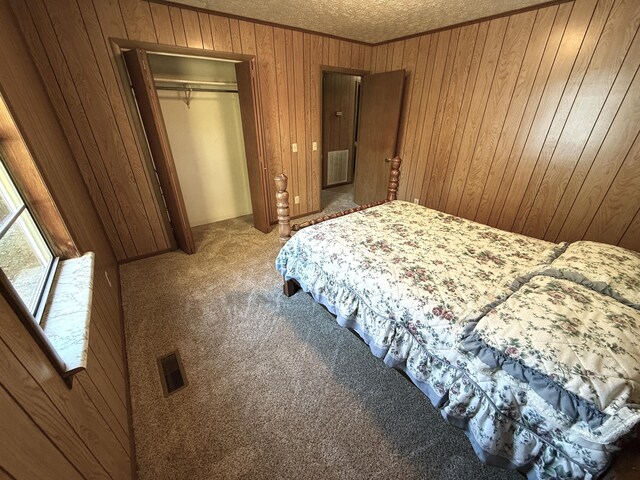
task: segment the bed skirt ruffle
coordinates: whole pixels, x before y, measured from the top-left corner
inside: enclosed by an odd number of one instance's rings
[[[376,313],[350,289],[332,282],[317,265],[311,262],[302,262],[292,256],[288,260],[279,258],[276,266],[286,280],[296,280],[302,288],[334,315],[341,326],[355,331],[367,344],[374,355],[382,359],[387,366],[403,371],[427,397],[449,423],[464,430],[479,458],[486,464],[518,470],[529,478],[549,479],[554,478],[590,479],[599,477],[609,465],[615,446],[596,444],[557,429],[557,423],[546,424],[546,418],[533,418],[535,409],[529,408],[526,414],[518,410],[519,403],[505,398],[508,388],[480,366],[469,364],[474,361],[462,356],[457,365],[428,351],[402,323]]]

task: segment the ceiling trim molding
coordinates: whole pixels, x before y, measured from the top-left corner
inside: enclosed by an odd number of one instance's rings
[[[287,29],[309,34],[317,35],[372,47],[380,46],[425,35],[428,35],[488,21],[530,11],[570,2],[576,0],[552,0],[539,4],[512,10],[435,29],[428,30],[387,40],[372,43],[340,36],[283,24],[208,9],[195,6],[187,5],[169,0],[148,0],[149,2],[189,10],[226,17],[234,19],[256,23],[268,26]]]
[[[552,0],[539,4],[512,10],[471,20],[434,29],[428,30],[383,41],[374,43],[368,43],[368,45],[373,47],[388,44],[421,36],[433,34],[466,26],[475,24],[522,13],[534,10],[537,10],[552,6],[575,1],[576,0]]]

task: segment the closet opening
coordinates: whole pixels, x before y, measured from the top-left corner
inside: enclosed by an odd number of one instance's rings
[[[267,213],[266,183],[260,124],[256,108],[258,91],[255,82],[255,60],[252,56],[223,54],[219,57],[213,52],[177,47],[166,47],[169,51],[157,50],[163,46],[147,44],[130,46],[118,41],[117,47],[122,49],[124,72],[129,83],[133,109],[149,150],[151,177],[157,179],[159,200],[163,202],[178,247],[188,253],[196,252],[191,228],[241,216],[266,234],[270,229]]]
[[[153,53],[149,52],[148,56],[179,180],[181,186],[190,226],[194,227],[232,218],[252,215],[252,210],[235,65],[235,61],[208,59]]]
[[[321,203],[323,209],[340,211],[355,206],[354,197],[354,181],[356,154],[358,142],[358,125],[360,106],[360,91],[361,75],[323,69],[322,82],[322,184]]]

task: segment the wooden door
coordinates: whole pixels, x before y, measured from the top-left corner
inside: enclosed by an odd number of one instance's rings
[[[396,147],[404,83],[404,70],[395,71],[363,76],[361,84],[360,117],[359,124],[354,186],[354,201],[359,204],[365,204],[384,199],[386,194],[390,167],[389,163],[396,153]]]
[[[257,109],[258,101],[258,92],[255,73],[255,60],[236,63],[236,74],[239,100],[245,146],[245,150],[253,215],[254,227],[265,233],[270,232],[270,226],[268,212],[269,201],[268,196],[267,170],[262,149],[262,132]]]
[[[143,49],[136,48],[123,53],[148,143],[154,162],[177,243],[180,249],[189,254],[195,253],[195,246],[185,205],[160,105],[146,53]]]

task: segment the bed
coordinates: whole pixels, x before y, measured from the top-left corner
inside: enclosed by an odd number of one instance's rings
[[[291,239],[285,178],[277,177],[280,236],[285,243],[275,263],[285,282],[284,292],[290,296],[300,287],[335,315],[339,324],[358,333],[374,354],[388,365],[403,371],[442,413],[444,418],[465,431],[479,457],[487,463],[519,470],[531,478],[597,478],[607,469],[614,454],[640,421],[640,256],[622,249],[589,242],[555,244],[504,231],[396,199],[400,159],[392,161],[389,190],[385,201],[306,223]]]

